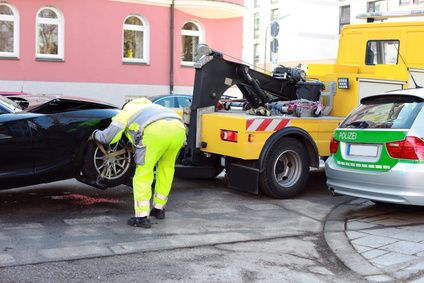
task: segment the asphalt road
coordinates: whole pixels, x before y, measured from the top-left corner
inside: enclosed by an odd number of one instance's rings
[[[334,197],[326,190],[324,169],[312,170],[306,191],[295,199],[279,200],[229,189],[224,174],[212,180],[189,180],[175,179],[167,208],[165,220],[152,219],[152,229],[133,228],[125,223],[133,213],[132,188],[123,186],[101,191],[71,180],[0,192],[0,282],[321,282],[352,282],[365,281],[364,277],[348,268],[331,250],[324,238],[324,228],[327,217],[335,207],[352,200],[348,197]]]

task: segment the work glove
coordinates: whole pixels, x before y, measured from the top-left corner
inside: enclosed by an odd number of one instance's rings
[[[88,141],[92,140],[96,141],[95,137],[94,136],[97,131],[100,131],[97,129],[95,130],[94,130],[90,136],[89,135]]]

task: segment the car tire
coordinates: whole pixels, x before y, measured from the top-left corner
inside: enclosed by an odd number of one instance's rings
[[[270,148],[265,157],[263,171],[259,176],[259,189],[265,194],[272,197],[281,199],[294,197],[300,194],[304,189],[308,179],[309,173],[309,165],[307,152],[303,144],[299,141],[293,138],[282,138],[275,142]]]
[[[109,156],[104,153],[93,140],[88,141],[83,161],[82,172],[85,177],[92,180],[97,180],[108,187],[114,187],[126,183],[133,176],[135,169],[135,165],[132,154],[126,142],[123,140],[111,145],[104,145],[103,148]],[[103,178],[98,179],[102,173],[104,174]],[[119,154],[114,155],[116,152]]]

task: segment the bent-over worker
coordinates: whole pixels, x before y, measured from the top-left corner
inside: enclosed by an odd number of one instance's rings
[[[110,125],[103,131],[97,130],[93,132],[93,139],[103,144],[111,144],[119,141],[123,133],[127,136],[130,142],[135,145],[136,149],[134,157],[136,165],[135,174],[133,178],[133,189],[135,208],[135,217],[131,217],[128,221],[129,225],[146,228],[150,228],[151,226],[149,215],[154,216],[159,219],[165,219],[165,208],[172,185],[174,174],[176,157],[185,140],[186,132],[185,127],[180,116],[172,110],[156,104],[145,98],[129,101],[117,115],[113,117]],[[153,195],[152,209],[150,212],[150,203],[152,195],[152,185],[154,178],[154,168],[157,163],[156,174],[155,191]]]

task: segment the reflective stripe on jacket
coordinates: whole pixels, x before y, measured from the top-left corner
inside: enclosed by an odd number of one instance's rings
[[[175,112],[160,105],[152,104],[150,100],[143,98],[134,100],[126,104],[124,108],[115,116],[112,118],[112,122],[106,130],[94,132],[94,139],[103,144],[112,144],[118,142],[121,138],[124,132],[130,141],[136,146],[141,141],[144,130],[149,124],[158,120],[169,118],[174,119],[179,119],[182,123],[182,118]]]

